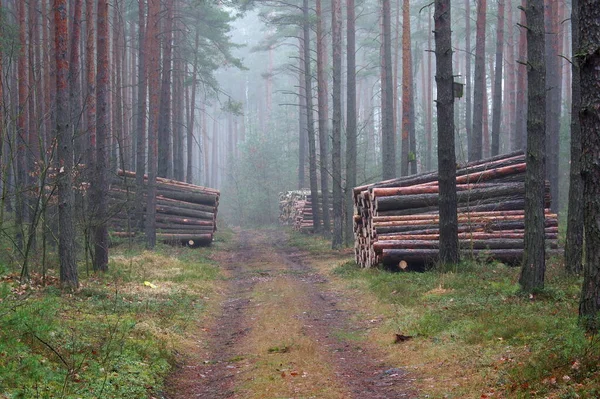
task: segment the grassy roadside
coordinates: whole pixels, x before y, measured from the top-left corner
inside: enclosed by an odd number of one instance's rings
[[[204,314],[210,297],[216,294],[220,273],[215,263],[211,258],[214,252],[227,245],[229,235],[221,234],[212,248],[191,249],[160,246],[153,252],[144,251],[142,246],[121,245],[111,249],[109,272],[105,275],[87,275],[84,270],[80,271],[81,287],[76,293],[63,293],[57,286],[56,271],[51,270],[44,284],[40,275],[34,273],[29,284],[19,284],[16,275],[0,265],[0,398],[142,398],[161,390],[164,378],[171,368],[175,353],[182,351],[191,339],[193,328]]]
[[[393,273],[382,270],[360,270],[350,257],[327,250],[330,256],[318,258],[312,264],[322,272],[328,273],[334,284],[350,299],[347,306],[355,310],[356,322],[365,325],[365,334],[356,338],[371,341],[384,350],[390,363],[401,365],[414,372],[422,397],[437,398],[600,398],[600,343],[598,337],[586,337],[577,324],[577,312],[581,280],[563,275],[560,264],[552,261],[548,267],[546,289],[533,297],[523,296],[519,291],[518,281],[519,269],[497,264],[480,264],[467,261],[450,270],[436,270],[424,273]],[[313,251],[319,248],[324,252],[327,244],[323,239],[293,233],[289,243]],[[410,340],[394,344],[395,333],[411,336]]]

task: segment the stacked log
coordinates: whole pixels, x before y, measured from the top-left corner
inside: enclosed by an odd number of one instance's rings
[[[357,263],[363,267],[371,267],[381,263],[390,266],[422,265],[437,261],[439,253],[439,221],[437,173],[427,173],[377,183],[355,188],[353,193],[355,206],[354,226],[355,238],[355,256]],[[462,252],[469,256],[489,258],[509,263],[519,263],[523,256],[525,188],[524,182],[526,167],[523,151],[509,154],[467,164],[457,169],[457,199],[459,244]],[[546,211],[546,238],[550,248],[557,248],[558,223],[556,214]],[[545,207],[550,208],[549,185],[546,183]]]
[[[310,199],[311,195],[310,190],[296,190],[279,193],[279,208],[280,212],[279,217],[280,224],[285,225],[295,225],[298,216],[304,206],[304,202]]]
[[[211,244],[217,228],[216,222],[220,194],[218,190],[163,178],[157,178],[156,217],[157,240],[170,243],[180,243],[194,247]],[[143,231],[143,225],[145,221],[147,176],[144,176],[143,209],[143,221],[136,220],[136,193],[135,172],[118,170],[118,177],[111,182],[109,193],[110,203],[110,220],[109,225],[115,236],[127,237],[136,235],[136,231]]]
[[[296,190],[279,194],[279,203],[280,213],[279,220],[282,225],[291,225],[294,230],[309,233],[314,231],[314,225],[312,205],[312,198],[310,190]],[[321,209],[321,203],[322,199],[321,194],[319,191],[318,204],[318,208]]]

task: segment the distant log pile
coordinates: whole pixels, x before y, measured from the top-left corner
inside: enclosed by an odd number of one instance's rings
[[[355,256],[357,263],[363,267],[371,267],[381,263],[389,266],[405,268],[409,264],[421,265],[437,261],[439,254],[439,241],[438,176],[436,172],[385,181],[355,188],[353,192],[355,207],[354,223],[355,241]],[[457,200],[459,243],[462,252],[477,257],[485,257],[509,263],[518,263],[522,260],[524,241],[525,172],[526,168],[524,155],[522,151],[467,164],[457,169]],[[546,239],[551,248],[557,248],[558,223],[556,215],[546,210]],[[550,208],[549,185],[546,183],[545,208]]]
[[[202,245],[210,245],[217,228],[216,223],[220,192],[215,189],[198,186],[170,179],[157,178],[156,218],[157,240],[173,243],[181,243],[194,247]],[[125,237],[135,235],[135,230],[139,231],[140,221],[136,219],[136,185],[134,172],[119,170],[118,175],[111,183],[109,194],[111,210],[111,217],[109,225],[115,236]],[[146,218],[145,197],[142,206],[144,223]],[[147,175],[144,179],[145,189],[147,186]]]
[[[305,232],[314,232],[314,223],[312,205],[312,198],[310,190],[296,190],[279,194],[279,203],[280,213],[279,220],[282,225],[291,225],[295,230]],[[322,199],[321,194],[319,191],[318,208],[321,209],[321,203]]]

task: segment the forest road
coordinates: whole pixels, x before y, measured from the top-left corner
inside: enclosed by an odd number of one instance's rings
[[[396,365],[385,364],[381,359],[385,357],[362,336],[364,328],[353,322],[351,306],[341,306],[346,299],[341,291],[336,291],[326,275],[317,271],[310,263],[311,257],[309,253],[288,246],[285,232],[274,230],[238,231],[234,250],[219,252],[217,258],[225,278],[223,290],[208,319],[199,323],[199,333],[196,347],[185,354],[186,360],[177,366],[167,382],[163,399],[290,398],[349,398],[364,399],[387,398],[416,398],[409,373]]]

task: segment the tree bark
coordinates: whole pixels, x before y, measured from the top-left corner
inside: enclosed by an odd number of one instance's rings
[[[442,262],[455,263],[459,262],[456,184],[456,165],[454,131],[454,105],[451,33],[451,5],[450,0],[435,0],[434,26],[436,62],[437,110],[438,117],[437,122],[438,131],[439,209],[440,223],[439,221],[440,243],[439,257]]]
[[[485,42],[486,20],[486,0],[478,0],[477,5],[476,38],[475,73],[474,92],[473,126],[469,150],[469,161],[481,159],[483,154],[483,125],[484,103],[487,99],[485,95],[486,91],[485,86]]]
[[[353,202],[352,189],[357,185],[357,115],[356,92],[356,64],[355,23],[355,4],[354,0],[346,0],[347,24],[347,111],[346,142],[346,165],[345,218],[346,222],[345,237],[345,242],[349,247],[354,239],[353,230]]]
[[[331,4],[332,8],[332,39],[333,61],[333,86],[332,90],[333,104],[332,158],[333,196],[333,228],[332,247],[335,249],[342,247],[343,238],[342,225],[343,216],[341,154],[342,107],[341,101],[342,69],[342,37],[341,0],[332,0]],[[323,199],[327,197],[326,193],[322,191]],[[323,200],[323,211],[327,209]]]
[[[579,114],[581,125],[582,154],[581,163],[584,191],[583,200],[584,204],[585,254],[586,258],[583,284],[579,309],[580,319],[583,325],[589,332],[597,333],[600,328],[600,196],[600,45],[600,31],[598,23],[600,19],[600,9],[596,1],[586,0],[579,0],[579,45],[577,53],[579,60],[581,91],[581,100]]]
[[[309,153],[309,175],[311,194],[312,198],[318,198],[318,185],[317,176],[316,153],[316,147],[313,117],[312,94],[311,59],[310,50],[310,30],[309,7],[308,0],[303,0],[303,35],[304,65],[305,91],[307,123],[307,129]],[[312,205],[314,228],[318,231],[321,223],[317,201],[312,201]]]
[[[573,55],[571,65],[572,82],[571,87],[571,116],[570,171],[570,183],[569,187],[567,228],[565,248],[565,268],[568,273],[581,273],[583,268],[584,214],[584,207],[581,201],[583,197],[583,183],[581,173],[581,157],[582,153],[581,140],[581,130],[579,114],[581,103],[581,86],[579,74],[579,60],[574,55],[580,46],[579,37],[579,0],[572,0],[571,26]]]
[[[465,88],[465,100],[466,104],[465,121],[467,140],[467,157],[471,153],[472,127],[473,129],[472,120],[472,75],[471,70],[472,64],[471,31],[470,0],[465,0],[465,33],[466,31],[465,40],[465,77],[466,81]]]
[[[305,65],[304,58],[304,52],[303,37],[299,41],[299,55],[298,78],[298,114],[299,120],[298,143],[299,148],[298,157],[298,189],[301,190],[306,188],[305,180],[306,170],[306,154],[307,132],[306,98],[304,69]]]
[[[393,121],[394,108],[393,93],[393,85],[391,39],[391,15],[390,0],[382,0],[382,72],[383,78],[381,83],[382,89],[382,140],[381,144],[382,162],[382,177],[384,180],[396,177],[396,148],[395,127]]]
[[[95,253],[93,261],[93,267],[95,271],[108,271],[108,232],[107,228],[108,208],[107,202],[108,182],[108,153],[110,132],[108,100],[110,80],[109,57],[109,31],[108,0],[98,0],[97,7],[97,64],[96,87],[98,109],[96,115],[96,167],[94,180],[92,184],[93,190],[92,202],[95,206],[94,229],[94,243]]]
[[[500,150],[500,131],[502,103],[502,75],[503,67],[504,29],[504,21],[505,5],[504,0],[498,0],[497,42],[496,40],[496,44],[494,90],[492,112],[493,111],[491,156],[495,156],[499,154]]]
[[[158,170],[158,144],[160,97],[159,93],[160,87],[160,49],[158,37],[159,33],[160,0],[149,0],[147,35],[149,53],[148,74],[149,100],[148,145],[148,180],[145,229],[148,248],[153,249],[156,243],[156,182]]]
[[[414,118],[413,70],[412,65],[411,35],[410,12],[410,0],[403,0],[402,50],[402,95],[403,99],[402,104],[402,146],[401,175],[406,176],[417,172],[412,168],[416,166],[416,155],[411,148],[415,138],[414,126],[413,122]]]
[[[187,129],[187,166],[186,181],[191,184],[193,180],[193,167],[192,169],[193,161],[193,144],[194,136],[193,134],[194,130],[196,106],[197,77],[198,71],[198,62],[199,42],[199,28],[196,28],[196,31],[194,44],[195,54],[192,75],[191,98],[189,109],[190,114]]]
[[[158,146],[159,150],[158,161],[158,176],[163,177],[172,177],[173,169],[173,162],[171,140],[171,79],[172,57],[173,0],[167,0],[164,2],[165,8],[165,16],[161,19],[163,20],[161,36],[162,36],[162,81],[160,91],[160,110],[158,114]]]
[[[145,0],[139,0],[138,5],[139,28],[138,47],[138,89],[137,122],[136,149],[137,154],[136,161],[136,185],[137,189],[136,208],[136,219],[138,222],[137,230],[141,232],[144,228],[143,217],[143,198],[141,195],[144,184],[143,179],[146,169],[146,118],[148,78],[146,63],[147,49],[147,40],[149,36],[147,32],[146,21],[145,17],[146,13],[146,9]]]
[[[546,120],[546,70],[544,54],[545,33],[544,18],[544,0],[528,0],[526,9],[527,31],[528,85],[527,142],[526,160],[527,164],[525,187],[526,191],[525,218],[525,249],[521,274],[519,282],[524,292],[530,292],[544,288],[545,262],[544,229],[544,199]]]
[[[316,29],[317,49],[317,75],[318,97],[318,113],[319,117],[318,121],[319,137],[320,170],[321,186],[321,192],[323,197],[322,208],[322,219],[324,231],[329,232],[330,228],[329,201],[329,154],[328,107],[328,86],[326,72],[326,68],[328,63],[322,10],[321,5],[321,0],[316,0],[316,21],[317,25]]]
[[[75,233],[73,221],[74,197],[72,189],[73,183],[73,135],[70,124],[71,118],[69,111],[69,77],[67,11],[67,0],[55,0],[53,6],[54,12],[55,28],[57,80],[57,124],[56,131],[58,163],[60,167],[57,174],[58,190],[60,278],[61,285],[73,288],[78,288],[78,280],[75,249]]]
[[[527,70],[527,21],[525,11],[522,11],[521,14],[519,36],[517,76],[517,93],[521,94],[517,96],[516,107],[515,142],[515,150],[520,149],[525,149],[527,144],[527,109],[528,107],[526,94],[528,89],[528,84],[527,79],[528,75]],[[522,0],[521,7],[525,10],[527,6],[527,0]]]

